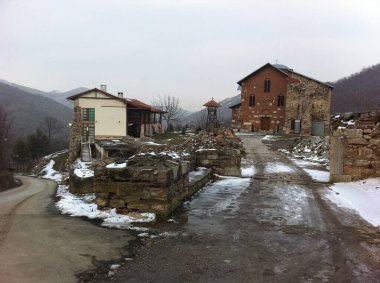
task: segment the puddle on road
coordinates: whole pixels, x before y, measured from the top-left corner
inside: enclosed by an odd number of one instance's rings
[[[240,198],[246,191],[252,180],[248,178],[223,178],[207,185],[197,194],[193,197],[191,201],[186,202],[174,213],[173,218],[177,221],[179,225],[184,225],[184,227],[188,232],[200,234],[205,233],[224,233],[226,228],[222,225],[222,221],[227,218],[233,218],[239,209],[240,202]]]

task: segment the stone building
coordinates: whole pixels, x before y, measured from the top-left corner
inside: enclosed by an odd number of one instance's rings
[[[236,129],[240,129],[241,128],[242,120],[241,106],[241,102],[238,103],[229,107],[231,109],[232,113],[231,127]]]
[[[237,105],[233,106],[234,127],[250,131],[281,132],[289,134],[298,134],[302,136],[307,136],[314,135],[323,136],[328,135],[330,107],[332,86],[296,72],[284,65],[268,63],[237,82],[241,89],[241,106]],[[241,121],[237,122],[236,115],[238,115],[241,110]]]

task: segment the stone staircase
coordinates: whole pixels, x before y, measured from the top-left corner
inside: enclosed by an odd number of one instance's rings
[[[84,162],[91,162],[92,160],[90,145],[89,143],[85,142],[86,143],[82,143],[81,148],[81,160]]]

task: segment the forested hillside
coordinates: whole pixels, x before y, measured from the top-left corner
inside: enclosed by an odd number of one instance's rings
[[[63,140],[67,140],[69,130],[68,124],[72,118],[72,109],[45,97],[27,92],[16,87],[2,83],[0,83],[0,104],[4,110],[8,113],[12,122],[12,132],[14,137],[24,137],[34,132],[38,128],[42,128],[45,126],[47,118],[53,118],[59,121],[62,126],[59,133]]]
[[[44,92],[40,90],[28,87],[0,79],[0,83],[3,83],[22,90],[36,95],[40,95],[51,99],[62,104],[71,108],[73,104],[65,99],[68,97],[84,91],[88,90],[87,88],[83,87],[76,88],[72,90],[64,92],[56,91]]]
[[[378,64],[373,66],[366,68],[359,72],[330,84],[334,85],[331,111],[332,113],[353,112],[359,112],[380,109],[380,64]]]

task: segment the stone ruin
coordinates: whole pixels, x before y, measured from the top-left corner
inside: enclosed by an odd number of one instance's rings
[[[332,125],[333,134],[330,139],[330,174],[332,182],[347,182],[354,181],[371,177],[380,177],[380,111],[373,111],[365,113],[349,113],[335,116]]]
[[[103,159],[93,163],[94,176],[86,179],[79,178],[71,173],[70,182],[70,191],[74,193],[96,193],[96,203],[101,207],[108,207],[115,208],[120,212],[138,211],[143,212],[155,212],[159,218],[165,218],[187,198],[195,193],[213,178],[213,173],[223,175],[240,176],[240,167],[242,148],[241,141],[230,128],[213,134],[204,133],[179,140],[172,144],[158,145],[154,143],[144,141],[136,148],[140,151],[128,159],[116,158]],[[197,178],[190,178],[193,170],[197,170],[198,167],[207,167]],[[110,166],[111,162],[115,166]]]

